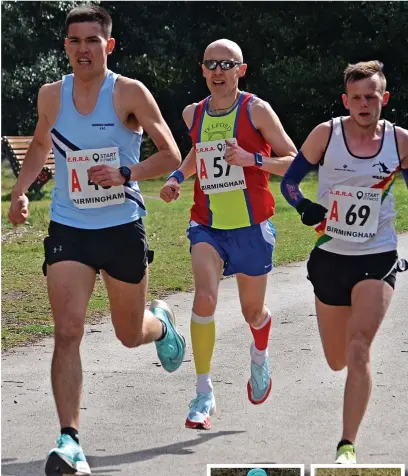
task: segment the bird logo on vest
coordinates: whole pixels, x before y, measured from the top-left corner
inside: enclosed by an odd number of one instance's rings
[[[379,167],[379,173],[390,174],[391,172],[384,163],[380,162],[379,162],[375,164],[374,163],[372,167]]]

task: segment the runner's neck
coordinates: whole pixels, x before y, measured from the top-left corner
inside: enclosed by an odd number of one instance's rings
[[[208,109],[211,114],[225,114],[234,108],[238,101],[241,93],[238,89],[232,96],[226,98],[224,97],[218,100],[212,96],[209,101]]]
[[[75,95],[79,98],[83,98],[83,97],[88,95],[93,92],[99,91],[106,77],[108,69],[104,68],[101,72],[94,76],[90,78],[82,78],[74,74],[74,81],[73,79]]]
[[[383,121],[379,119],[376,123],[368,127],[361,127],[351,116],[343,121],[344,129],[348,136],[352,139],[358,141],[365,142],[369,142],[372,140],[376,140],[381,139],[383,131]]]

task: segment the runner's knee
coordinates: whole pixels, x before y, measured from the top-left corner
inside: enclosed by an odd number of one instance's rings
[[[55,340],[55,345],[78,345],[79,347],[81,341],[84,334],[84,324],[82,323],[82,319],[73,319],[71,315],[70,318],[62,318],[59,322],[55,324],[54,332]],[[81,323],[77,323],[76,321],[81,321]]]
[[[137,334],[133,332],[124,333],[120,332],[116,332],[116,336],[125,347],[130,348],[134,348],[139,346],[142,345],[143,341],[142,334],[140,333]]]
[[[217,301],[215,296],[211,292],[205,291],[196,290],[194,298],[194,303],[193,308],[195,313],[201,316],[209,316],[214,314],[215,312]]]
[[[242,305],[241,308],[242,313],[246,321],[249,325],[257,326],[261,325],[264,320],[264,306],[258,307],[250,306],[246,305]]]
[[[350,339],[347,349],[347,365],[349,369],[358,369],[364,367],[369,363],[370,359],[370,346],[368,341],[364,335],[360,334],[353,337]]]
[[[336,371],[340,371],[344,369],[346,365],[346,361],[345,358],[331,357],[326,356],[326,359],[329,366],[331,370]]]
[[[143,344],[143,313],[139,317],[139,313],[134,313],[129,316],[122,315],[118,319],[118,316],[113,317],[112,321],[114,325],[115,331],[116,336],[123,345],[128,348],[134,348],[139,346]],[[144,308],[143,311],[144,314]]]

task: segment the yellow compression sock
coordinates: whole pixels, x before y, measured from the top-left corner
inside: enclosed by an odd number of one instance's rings
[[[214,316],[203,317],[199,316],[192,312],[190,329],[191,333],[191,337],[196,373],[199,374],[209,374],[211,365],[211,361],[215,344],[215,327]]]

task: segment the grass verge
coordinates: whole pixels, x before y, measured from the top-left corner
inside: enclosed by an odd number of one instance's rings
[[[46,282],[41,270],[43,259],[43,240],[47,232],[52,182],[46,185],[44,198],[30,202],[30,218],[27,225],[13,229],[7,219],[11,188],[15,180],[10,169],[3,165],[2,171],[2,349],[9,349],[16,345],[27,343],[43,336],[52,334],[53,328],[46,288]],[[159,199],[159,192],[164,180],[150,180],[141,184],[149,214],[145,221],[150,246],[155,252],[155,259],[150,271],[149,299],[165,296],[170,293],[192,289],[193,283],[189,251],[189,244],[185,233],[188,222],[193,193],[193,183],[190,179],[182,186],[182,195],[177,202],[166,204]],[[273,219],[277,232],[277,245],[273,264],[277,266],[290,262],[305,259],[313,246],[314,234],[312,229],[302,225],[295,210],[287,204],[281,195],[278,181],[274,180],[270,185],[276,200],[276,215]],[[397,179],[395,191],[398,213],[396,221],[397,232],[408,231],[408,197],[404,182]],[[88,318],[93,319],[108,314],[107,298],[102,282],[98,278],[88,312]],[[303,182],[302,189],[305,195],[312,198],[316,196],[317,182],[312,178]]]

